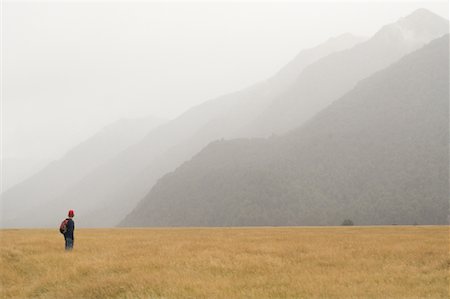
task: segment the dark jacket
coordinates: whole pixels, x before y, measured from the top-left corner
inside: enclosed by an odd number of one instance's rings
[[[70,239],[74,240],[74,235],[75,225],[73,220],[69,218],[67,218],[68,222],[67,223],[67,230],[65,234],[64,232],[64,237],[67,238],[72,238]]]

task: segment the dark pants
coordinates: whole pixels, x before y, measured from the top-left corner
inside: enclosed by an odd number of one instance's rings
[[[65,240],[65,250],[72,250],[73,248],[73,246],[74,240],[68,237],[66,237]]]

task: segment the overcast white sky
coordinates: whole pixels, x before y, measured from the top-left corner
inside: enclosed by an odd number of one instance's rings
[[[193,106],[220,95],[240,89],[272,75],[304,48],[315,46],[333,36],[348,32],[369,37],[382,26],[423,7],[448,18],[448,1],[434,2],[267,2],[263,3],[255,2],[148,2],[30,1],[3,1],[2,29],[3,127],[3,157],[50,159],[59,157],[66,151],[107,124],[124,117],[137,117],[151,115],[166,118],[173,118]]]

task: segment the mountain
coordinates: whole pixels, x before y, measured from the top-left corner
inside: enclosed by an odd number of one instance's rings
[[[361,225],[392,224],[446,224],[449,210],[449,127],[448,122],[449,100],[449,39],[447,35],[406,56],[398,62],[361,81],[352,89],[301,127],[285,135],[262,139],[241,139],[213,142],[188,162],[161,178],[151,191],[121,225],[126,226],[240,226],[263,225],[340,225],[345,218]]]
[[[225,138],[264,136],[293,129],[311,117],[323,107],[327,106],[345,92],[350,91],[358,81],[378,70],[389,65],[414,48],[423,45],[425,37],[437,37],[442,35],[442,31],[448,31],[448,21],[426,11],[429,17],[425,22],[421,21],[411,30],[419,30],[421,38],[410,38],[411,33],[404,31],[408,36],[398,39],[390,38],[392,29],[381,31],[368,41],[359,43],[360,39],[346,36],[330,40],[318,47],[301,52],[297,58],[273,77],[243,90],[214,99],[191,109],[178,118],[151,132],[140,142],[100,165],[60,194],[51,194],[52,202],[39,207],[46,215],[30,222],[30,226],[46,226],[54,224],[69,206],[77,210],[80,225],[89,226],[111,226],[117,224],[148,193],[159,178],[189,159],[213,140]],[[414,13],[387,28],[399,27],[398,23],[415,23],[417,18]],[[11,214],[24,218],[34,214],[34,210],[27,211],[23,209]]]
[[[78,181],[91,171],[133,144],[139,141],[152,129],[163,123],[162,120],[152,117],[136,119],[122,119],[108,126],[71,150],[62,158],[49,164],[36,174],[5,191],[2,195],[2,224],[6,224],[24,210],[34,208],[48,202],[55,196],[63,192],[74,183]],[[8,179],[9,172],[7,168],[4,170],[5,179]]]
[[[279,124],[284,124],[286,129],[293,129],[314,115],[321,107],[329,104],[367,75],[389,65],[414,48],[424,44],[424,36],[419,39],[411,38],[411,34],[404,38],[390,42],[386,41],[390,33],[401,24],[418,22],[417,17],[419,10],[407,17],[401,19],[396,23],[385,26],[372,38],[346,50],[334,52],[308,65],[295,77],[295,81],[276,96],[269,98],[268,105],[260,106],[266,108],[241,121],[244,109],[231,109],[222,117],[217,117],[202,127],[190,138],[167,151],[154,160],[137,176],[131,178],[120,191],[116,192],[117,196],[111,196],[108,202],[113,206],[124,200],[128,200],[130,193],[135,198],[144,196],[151,188],[156,180],[169,171],[174,169],[183,162],[188,160],[209,142],[215,139],[226,138],[265,136],[278,131]],[[428,11],[423,12],[430,17],[426,22],[419,22],[419,32],[427,32],[428,38],[441,36],[444,32],[448,32],[448,21]],[[284,109],[274,110],[279,112],[269,114],[271,118],[266,118],[264,110],[272,112],[273,106],[279,104]],[[288,67],[278,73],[286,73]],[[295,115],[292,122],[288,120]],[[302,115],[295,114],[299,110]],[[137,189],[142,191],[134,193]],[[376,63],[366,61],[377,61]],[[344,57],[345,62],[341,61]]]
[[[369,76],[375,72],[386,67],[412,51],[421,47],[433,39],[443,36],[449,32],[449,21],[425,9],[420,9],[394,23],[384,26],[372,38],[349,49],[334,53],[307,67],[301,74],[293,88],[278,98],[253,122],[246,128],[241,130],[241,137],[254,136],[266,137],[272,134],[281,134],[299,126],[355,86],[358,81]]]
[[[31,218],[32,221],[27,220],[30,226],[53,226],[69,207],[76,210],[78,222],[81,226],[114,226],[132,210],[140,199],[147,193],[158,178],[188,159],[211,141],[229,134],[258,115],[272,100],[290,86],[305,67],[330,53],[351,47],[363,39],[346,34],[339,37],[333,38],[314,48],[301,51],[298,56],[275,76],[246,89],[214,99],[191,109],[176,119],[152,131],[140,142],[93,169],[86,175],[77,181],[71,180],[64,189],[48,191],[45,198],[53,200],[44,202],[39,208],[44,215],[38,218],[32,217],[34,210],[16,209],[6,212],[11,215],[21,215],[14,220],[7,224],[12,227],[17,223],[25,223],[20,219]],[[29,190],[29,186],[23,184],[20,189]],[[11,200],[11,196],[7,193],[4,200]],[[53,185],[55,181],[51,178],[47,182]]]

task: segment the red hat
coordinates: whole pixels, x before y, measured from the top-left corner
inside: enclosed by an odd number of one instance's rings
[[[68,217],[74,217],[74,211],[73,210],[69,210],[68,215]]]

